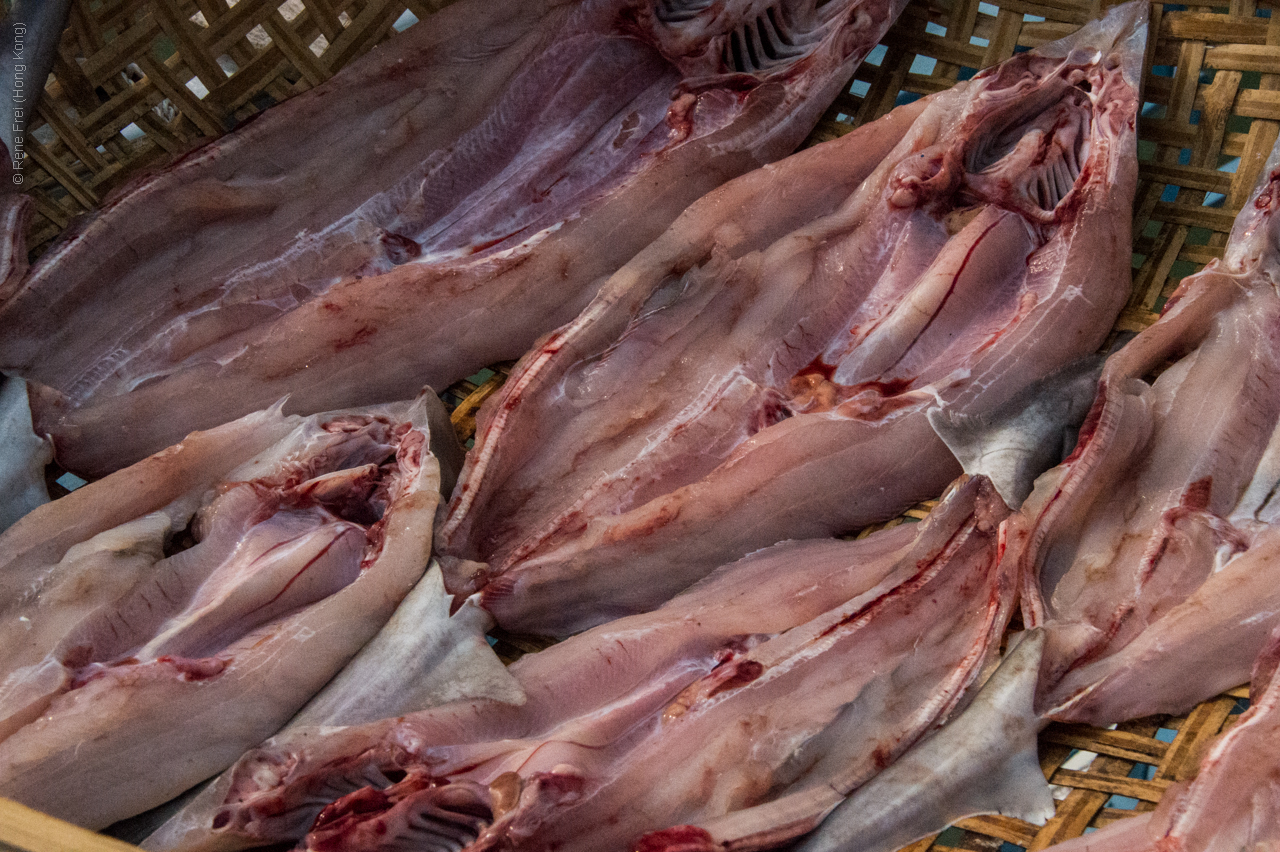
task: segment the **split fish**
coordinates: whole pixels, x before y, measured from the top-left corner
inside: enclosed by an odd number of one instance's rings
[[[1043,724],[1032,709],[1043,643],[1043,632],[1023,633],[1014,648],[962,713],[842,802],[813,833],[796,846],[796,852],[894,852],[965,817],[995,813],[1042,825],[1056,812],[1052,795],[1037,758],[1037,735]]]
[[[730,0],[464,0],[452,4],[316,87],[120,190],[0,291],[0,370],[32,380],[37,430],[52,434],[61,465],[96,477],[174,443],[192,429],[206,429],[289,396],[289,411],[307,413],[406,398],[423,386],[445,387],[485,366],[522,355],[538,337],[577,315],[604,279],[662,231],[688,203],[732,177],[792,152],[905,5],[905,0]]]
[[[206,432],[33,511],[0,537],[0,602],[0,794],[88,827],[99,828],[154,807],[217,772],[277,730],[377,632],[420,576],[429,560],[432,522],[441,497],[439,465],[430,449],[429,421],[448,423],[440,401],[428,390],[416,401],[303,418],[271,409]]]
[[[731,182],[693,205],[668,231],[614,275],[587,309],[528,354],[480,414],[476,444],[436,537],[448,586],[459,595],[481,590],[483,604],[506,630],[563,635],[624,614],[653,608],[716,566],[774,541],[842,533],[887,518],[939,492],[961,471],[925,415],[933,405],[970,417],[989,411],[1061,365],[1096,351],[1128,294],[1130,277],[1129,207],[1136,179],[1134,126],[1146,28],[1145,5],[1130,2],[1069,37],[1015,57],[943,92],[899,108],[877,122]]]
[[[445,842],[453,849],[629,850],[648,832],[753,806],[791,787],[863,783],[959,706],[998,647],[1017,584],[997,566],[998,525],[1009,511],[983,477],[963,481],[923,524],[898,526],[858,541],[785,542],[723,567],[656,612],[620,619],[518,660],[509,669],[528,697],[520,707],[485,700],[460,702],[381,722],[339,729],[303,729],[275,738],[241,759],[219,807],[206,808],[202,830],[191,829],[168,848],[224,849],[301,839],[311,850],[391,849]]]
[[[306,727],[355,725],[427,709],[454,701],[484,699],[515,705],[524,704],[526,697],[519,683],[507,671],[484,637],[493,624],[491,617],[470,600],[452,614],[439,567],[434,562],[377,635],[311,700],[276,734],[277,738]],[[222,804],[234,776],[229,770],[192,796],[156,811],[149,819],[131,821],[129,838],[149,849],[167,849],[180,845],[188,834],[202,831],[210,809]]]
[[[1107,359],[1094,403],[1072,457],[1037,481],[1035,491],[1009,525],[1009,552],[1026,582],[1022,599],[1026,623],[1046,625],[1048,638],[1037,709],[1058,718],[1103,725],[1154,713],[1179,713],[1247,679],[1250,664],[1280,616],[1274,555],[1280,544],[1280,510],[1274,497],[1280,474],[1280,350],[1280,227],[1273,212],[1280,201],[1280,152],[1276,150],[1267,163],[1261,183],[1237,219],[1223,257],[1182,282],[1157,322]]]

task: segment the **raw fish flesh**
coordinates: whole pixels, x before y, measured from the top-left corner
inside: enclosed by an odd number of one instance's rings
[[[1199,588],[1142,630],[1131,642],[1114,653],[1072,669],[1047,699],[1055,718],[1103,725],[1159,713],[1181,714],[1199,702],[1239,685],[1247,679],[1252,656],[1265,642],[1268,632],[1280,623],[1280,528],[1260,532],[1247,549],[1209,576]]]
[[[794,847],[797,852],[833,852],[837,850],[893,852],[968,815],[998,812],[1040,824],[1055,813],[1051,793],[1037,762],[1037,732],[1041,726],[1031,707],[1043,641],[1033,630],[1005,660],[962,713],[913,747],[851,794],[831,777],[823,783],[808,783],[768,803],[728,814],[699,825],[688,825],[649,834],[636,846],[644,852],[734,852],[773,848],[822,823]]]
[[[1010,523],[1010,552],[1026,582],[1022,603],[1027,624],[1045,624],[1048,636],[1038,709],[1059,718],[1104,725],[1155,712],[1178,713],[1248,678],[1249,665],[1280,615],[1274,554],[1280,545],[1280,511],[1274,497],[1280,473],[1280,315],[1280,227],[1273,214],[1280,201],[1280,150],[1272,153],[1259,187],[1236,221],[1223,260],[1184,280],[1157,322],[1108,359],[1079,445],[1072,457],[1039,480],[1035,492]],[[1171,362],[1153,381],[1150,374]]]
[[[318,86],[122,190],[39,259],[24,280],[0,292],[0,368],[43,385],[32,397],[38,430],[52,434],[61,465],[96,476],[290,394],[289,410],[305,413],[406,398],[426,384],[442,388],[485,365],[523,355],[537,337],[576,316],[604,279],[662,231],[687,204],[725,180],[793,151],[904,6],[906,0],[728,0],[466,0],[453,4]]]
[[[836,140],[735,180],[693,205],[668,231],[610,279],[589,308],[527,355],[481,413],[477,442],[436,538],[450,590],[463,595],[482,588],[483,603],[507,630],[559,635],[657,605],[719,564],[779,540],[841,533],[888,517],[941,491],[960,469],[925,417],[935,404],[963,416],[991,411],[1029,384],[1099,346],[1130,290],[1129,205],[1136,179],[1134,123],[1146,25],[1144,4],[1129,3],[1067,38],[1022,55]]]
[[[446,420],[438,398],[428,390],[418,400],[303,418],[265,411],[206,432],[34,511],[1,537],[0,600],[0,794],[94,829],[156,806],[222,769],[279,728],[375,634],[421,575],[429,558],[433,516],[441,498],[439,465],[429,450],[429,420]],[[171,540],[189,521],[190,547]]]
[[[963,482],[921,526],[905,525],[852,542],[826,540],[782,543],[724,567],[656,612],[615,621],[519,660],[509,668],[528,696],[523,706],[473,700],[360,727],[302,730],[276,738],[239,761],[222,807],[206,812],[203,831],[190,830],[175,847],[223,849],[304,838],[308,848],[355,850],[428,844],[452,836],[452,849],[629,849],[646,832],[751,807],[788,788],[861,784],[958,706],[999,644],[1016,584],[997,565],[998,524],[1009,512],[984,478]]]

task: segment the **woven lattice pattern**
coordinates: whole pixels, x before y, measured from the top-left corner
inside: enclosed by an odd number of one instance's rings
[[[1152,323],[1179,280],[1220,255],[1235,216],[1249,196],[1280,129],[1280,19],[1271,18],[1270,9],[1248,1],[1231,3],[1230,9],[1152,3],[1139,138],[1140,177],[1134,215],[1134,292],[1116,327],[1118,331],[1137,331]],[[1064,36],[1112,4],[1065,2],[992,4],[975,0],[913,2],[877,51],[857,72],[852,91],[839,98],[813,138],[824,139],[884,114],[906,100],[940,90],[1018,52]]]
[[[1153,3],[1139,123],[1139,179],[1134,215],[1134,280],[1132,296],[1114,331],[1136,332],[1150,325],[1181,279],[1221,255],[1233,221],[1254,187],[1280,128],[1280,20],[1252,2],[1237,2],[1228,9]],[[1055,817],[1043,828],[1004,817],[979,817],[908,847],[909,852],[955,848],[977,850],[1041,849],[1140,811],[1153,809],[1171,783],[1191,777],[1204,748],[1246,705],[1244,688],[1201,704],[1186,716],[1141,718],[1107,731],[1080,725],[1051,725],[1040,738],[1041,765],[1060,796]],[[940,90],[1018,52],[1064,36],[1112,4],[1064,2],[1038,3],[933,0],[913,3],[876,52],[857,72],[852,90],[836,101],[813,138],[826,139],[880,116],[907,100]],[[907,514],[919,518],[931,507],[926,503]]]
[[[30,130],[27,190],[38,202],[28,244],[42,248],[76,215],[94,207],[111,189],[136,170],[188,149],[202,139],[219,136],[259,111],[328,79],[333,73],[403,27],[447,4],[448,0],[287,0],[279,3],[242,0],[75,0],[49,83]]]
[[[234,126],[263,108],[319,83],[412,19],[425,17],[448,0],[77,0],[32,135],[28,188],[38,201],[30,244],[40,247],[134,171]],[[1134,216],[1134,291],[1115,331],[1135,332],[1149,325],[1180,279],[1220,255],[1235,215],[1246,200],[1280,131],[1280,22],[1250,0],[1234,0],[1229,8],[1153,4],[1139,133],[1140,178]],[[1242,688],[1202,704],[1185,717],[1140,719],[1111,730],[1053,724],[1040,738],[1041,765],[1061,794],[1056,815],[1044,828],[997,816],[972,819],[909,847],[912,852],[958,848],[980,850],[1040,849],[1138,811],[1151,809],[1171,783],[1193,774],[1198,754],[1244,707]],[[830,138],[886,113],[897,104],[941,90],[1014,53],[1066,35],[1106,9],[1100,2],[1046,1],[915,0],[825,117],[810,142]],[[456,429],[465,440],[474,433],[476,409],[505,379],[507,364],[446,391]],[[513,656],[542,644],[504,636],[497,649]],[[933,505],[926,502],[890,524],[922,518]]]

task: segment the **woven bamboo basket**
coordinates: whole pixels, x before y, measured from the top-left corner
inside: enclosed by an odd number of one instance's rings
[[[451,0],[76,0],[41,104],[30,127],[25,189],[37,200],[28,245],[40,253],[74,217],[91,208],[128,176],[222,133],[265,108],[320,83],[352,60]],[[1135,201],[1132,295],[1113,332],[1136,332],[1151,324],[1180,279],[1221,254],[1233,219],[1249,195],[1280,132],[1280,20],[1253,0],[1230,0],[1230,6],[1188,6],[1153,2],[1139,125],[1140,177]],[[1203,748],[1247,706],[1247,688],[1241,687],[1201,704],[1185,716],[1140,718],[1109,730],[1054,723],[1040,736],[1040,764],[1058,795],[1056,815],[1042,828],[1004,817],[975,817],[909,846],[908,850],[1038,850],[1154,806],[1173,782],[1192,776]],[[1016,53],[1067,34],[1111,5],[1097,0],[914,0],[820,123],[809,144],[840,135],[910,100],[940,90]],[[129,850],[134,848],[0,799],[0,851]],[[478,406],[501,385],[509,365],[498,365],[443,393],[461,438],[472,437]],[[503,635],[496,648],[507,657],[542,646],[538,643]],[[924,517],[932,505],[926,502],[888,525]]]

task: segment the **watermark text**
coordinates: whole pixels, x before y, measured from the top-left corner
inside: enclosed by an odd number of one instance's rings
[[[24,60],[26,25],[16,21],[13,25],[14,41],[12,50],[13,74],[11,97],[13,106],[11,120],[11,127],[13,142],[11,153],[13,173],[13,182],[20,185],[23,181],[22,169],[26,155],[25,148],[25,129],[27,122],[27,66]]]

